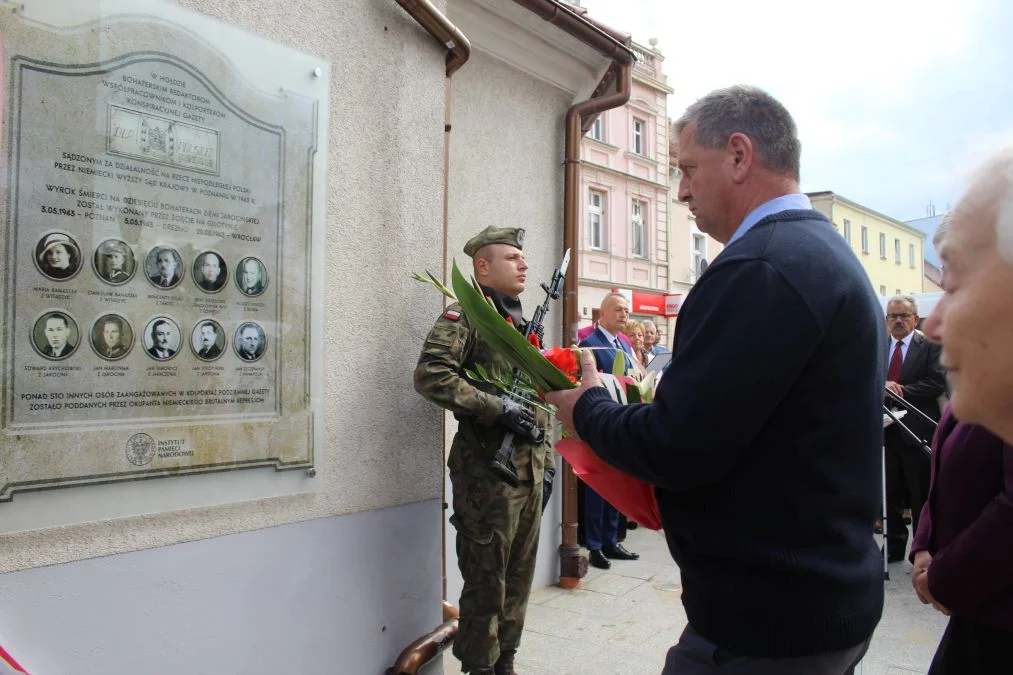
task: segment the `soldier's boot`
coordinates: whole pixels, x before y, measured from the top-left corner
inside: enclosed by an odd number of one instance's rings
[[[492,669],[480,669],[478,670],[474,670],[470,671],[470,675],[495,675],[495,671]]]
[[[496,663],[494,669],[494,675],[517,675],[513,668],[515,650],[508,650],[506,651],[502,651],[499,658]]]

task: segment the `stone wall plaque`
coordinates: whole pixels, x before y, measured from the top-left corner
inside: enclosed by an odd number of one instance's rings
[[[251,83],[238,64],[200,34],[166,18],[164,4],[138,3],[161,12],[114,14],[105,3],[87,3],[98,18],[73,25],[47,23],[62,3],[43,2],[36,15],[18,5],[0,4],[0,31],[4,45],[2,153],[7,167],[2,213],[2,433],[0,437],[0,513],[19,492],[265,466],[278,470],[310,467],[314,464],[313,327],[313,244],[323,227],[313,194],[322,187],[318,159],[321,98],[281,89],[265,90]],[[313,79],[302,54],[292,68],[293,78]],[[219,27],[213,20],[190,14],[188,21]]]

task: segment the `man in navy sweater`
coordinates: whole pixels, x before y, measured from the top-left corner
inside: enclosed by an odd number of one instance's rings
[[[582,387],[546,396],[559,410],[556,416],[610,464],[655,486],[666,538],[682,575],[684,604],[689,624],[668,655],[664,674],[841,675],[852,673],[865,652],[883,608],[882,560],[873,539],[873,522],[880,507],[885,324],[876,296],[859,262],[827,219],[813,209],[798,187],[800,147],[793,118],[781,104],[759,89],[738,86],[714,92],[692,105],[675,125],[679,136],[680,200],[688,204],[700,229],[726,246],[686,297],[676,329],[672,361],[651,405],[616,405],[599,385],[592,357],[582,354]]]

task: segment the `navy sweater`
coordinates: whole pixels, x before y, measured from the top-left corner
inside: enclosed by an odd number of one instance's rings
[[[734,654],[758,657],[802,656],[854,646],[871,636],[883,608],[883,563],[871,531],[880,507],[885,323],[877,298],[860,263],[828,221],[817,211],[793,210],[766,217],[718,256],[684,300],[676,328],[673,358],[650,405],[618,406],[603,389],[586,392],[575,407],[577,433],[607,462],[654,485],[669,548],[682,573],[684,606],[690,623],[699,634]]]

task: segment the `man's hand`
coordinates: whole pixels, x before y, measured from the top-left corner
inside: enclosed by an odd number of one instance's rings
[[[574,437],[579,437],[575,429],[573,421],[573,410],[577,402],[586,391],[592,388],[602,386],[597,370],[595,359],[591,351],[585,349],[580,352],[581,368],[582,368],[581,383],[579,388],[546,393],[544,400],[557,407],[556,417],[567,431]]]
[[[923,550],[916,553],[914,560],[914,569],[912,575],[912,584],[918,598],[923,604],[930,604],[938,611],[948,616],[951,615],[949,611],[934,599],[929,589],[928,582],[928,572],[932,559],[932,555],[927,551]]]
[[[521,437],[528,439],[533,439],[535,435],[535,419],[533,411],[516,400],[505,396],[501,398],[503,410],[498,417],[497,421]]]
[[[886,388],[901,398],[904,398],[904,387],[898,383],[891,381],[886,381]]]

